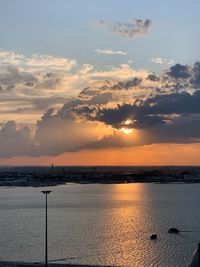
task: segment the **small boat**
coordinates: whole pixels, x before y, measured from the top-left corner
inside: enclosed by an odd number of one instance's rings
[[[150,239],[153,240],[157,239],[157,234],[154,234],[150,236]]]
[[[180,233],[179,229],[175,228],[170,228],[168,231],[168,233],[179,234]]]

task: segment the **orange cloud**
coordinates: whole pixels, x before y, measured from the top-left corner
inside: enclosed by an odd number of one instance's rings
[[[69,153],[65,153],[61,155],[53,157],[46,156],[34,158],[32,157],[17,157],[10,159],[0,159],[0,165],[49,165],[53,162],[56,166],[63,165],[125,165],[133,166],[144,165],[200,165],[200,160],[199,156],[200,150],[200,144],[154,144],[140,147],[122,148],[115,148],[92,150],[84,150],[77,152]]]

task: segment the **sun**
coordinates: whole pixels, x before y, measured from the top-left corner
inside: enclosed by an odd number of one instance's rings
[[[133,131],[133,129],[131,128],[128,128],[128,124],[129,126],[130,127],[130,125],[134,122],[132,120],[128,119],[126,119],[123,123],[122,125],[126,126],[119,129],[125,134],[128,135],[132,133]]]
[[[124,122],[125,125],[129,125],[132,124],[132,120],[128,119]]]
[[[124,128],[124,127],[120,129],[123,133],[127,134],[127,135],[132,133],[133,131],[133,130],[129,128]]]

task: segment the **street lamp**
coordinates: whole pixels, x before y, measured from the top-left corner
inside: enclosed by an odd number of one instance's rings
[[[45,267],[49,266],[48,265],[48,241],[47,228],[48,224],[47,226],[47,195],[52,192],[49,190],[43,190],[45,191],[40,191],[44,194],[45,194],[46,201],[45,210]]]

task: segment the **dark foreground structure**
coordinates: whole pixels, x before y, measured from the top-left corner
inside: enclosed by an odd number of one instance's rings
[[[200,242],[198,245],[198,248],[193,257],[192,261],[189,266],[190,267],[200,267]]]
[[[0,262],[0,267],[44,267],[45,265],[45,263],[36,263],[20,262]],[[113,266],[97,265],[85,265],[69,264],[60,264],[52,263],[48,263],[48,266],[51,267],[115,267]],[[120,267],[119,265],[118,267]]]

